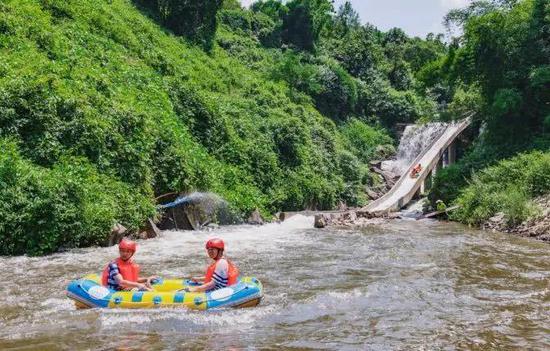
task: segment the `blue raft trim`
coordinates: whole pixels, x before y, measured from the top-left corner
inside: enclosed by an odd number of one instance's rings
[[[183,303],[184,301],[184,299],[185,293],[181,292],[177,292],[174,296],[173,301],[175,303]]]
[[[139,291],[135,292],[134,292],[132,296],[132,302],[138,303],[142,302],[143,294],[143,292]]]

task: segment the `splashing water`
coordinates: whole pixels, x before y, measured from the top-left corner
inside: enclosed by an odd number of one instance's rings
[[[396,160],[384,161],[382,165],[382,169],[390,171],[398,175],[404,174],[411,165],[415,158],[430,146],[436,138],[439,138],[445,130],[448,124],[435,122],[437,123],[431,123],[415,125],[410,125],[406,127],[400,142],[396,156]]]

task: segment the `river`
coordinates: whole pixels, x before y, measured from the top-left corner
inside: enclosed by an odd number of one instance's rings
[[[179,277],[201,273],[208,262],[203,244],[207,238],[214,235],[225,238],[228,256],[236,262],[244,274],[257,276],[264,284],[265,296],[259,307],[246,309],[209,311],[167,310],[76,310],[72,302],[65,296],[64,289],[70,280],[101,269],[108,261],[117,255],[117,247],[80,249],[45,257],[0,257],[0,350],[184,350],[188,349],[245,350],[303,350],[316,349],[339,350],[427,350],[550,349],[550,245],[504,234],[477,231],[458,224],[429,221],[396,220],[386,224],[358,229],[312,229],[312,217],[295,216],[280,225],[222,227],[210,232],[165,232],[162,237],[141,242],[136,258],[145,273],[157,273],[166,277]]]

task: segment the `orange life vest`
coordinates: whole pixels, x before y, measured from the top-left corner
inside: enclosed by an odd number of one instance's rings
[[[236,284],[238,279],[239,273],[239,271],[237,267],[230,261],[226,259],[228,263],[228,286]],[[212,279],[216,266],[219,261],[220,260],[217,260],[208,267],[206,273],[204,283],[209,283]]]
[[[113,262],[117,264],[119,271],[123,278],[125,280],[133,282],[137,282],[139,276],[140,268],[138,264],[134,263],[131,259],[127,261],[124,261],[120,258],[118,258]],[[103,271],[102,276],[102,285],[107,286],[109,271],[109,263]]]

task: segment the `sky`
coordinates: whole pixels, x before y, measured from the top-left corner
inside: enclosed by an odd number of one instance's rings
[[[451,9],[465,6],[471,1],[467,0],[350,0],[354,8],[359,14],[363,23],[371,23],[381,30],[386,31],[394,27],[398,27],[402,29],[410,36],[419,36],[423,38],[430,32],[437,33],[446,33],[442,23],[444,15]],[[346,0],[335,0],[335,8],[337,9]],[[244,5],[249,6],[255,0],[241,0]]]

